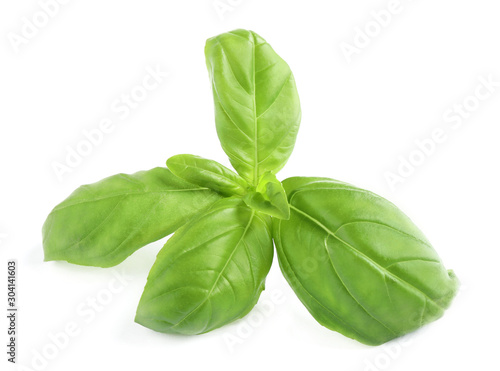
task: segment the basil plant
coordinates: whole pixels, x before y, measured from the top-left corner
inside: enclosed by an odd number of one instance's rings
[[[176,155],[167,160],[167,166],[131,174],[118,174],[93,184],[82,186],[52,210],[43,227],[44,260],[62,260],[79,265],[109,267],[117,265],[139,248],[174,233],[159,253],[151,270],[137,310],[135,322],[159,332],[185,334],[205,333],[245,316],[257,303],[272,263],[274,243],[282,273],[303,304],[320,324],[365,344],[378,345],[412,331],[442,316],[456,294],[459,283],[452,270],[447,270],[426,237],[396,206],[379,196],[346,183],[326,178],[293,177],[280,182],[275,175],[286,163],[293,150],[301,118],[300,104],[294,77],[288,65],[263,38],[251,31],[237,30],[208,39],[204,50],[214,98],[216,129],[222,146],[236,172],[214,161],[192,155]]]

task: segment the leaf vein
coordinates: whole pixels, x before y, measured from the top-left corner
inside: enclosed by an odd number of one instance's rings
[[[335,238],[353,251],[357,255],[362,259],[373,265],[377,267],[382,271],[385,271],[388,275],[404,285],[408,286],[421,295],[427,298],[439,308],[444,309],[444,308],[426,294],[413,285],[392,273],[379,264],[345,241],[330,230],[319,221],[303,211],[292,205],[290,205],[290,208],[293,209],[304,216],[311,220],[326,232],[331,235]]]

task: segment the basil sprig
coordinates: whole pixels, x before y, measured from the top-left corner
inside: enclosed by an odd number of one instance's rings
[[[379,196],[346,183],[326,178],[293,177],[280,182],[275,175],[286,163],[293,150],[301,117],[300,105],[294,78],[290,69],[265,40],[252,31],[236,30],[209,39],[204,49],[214,97],[216,127],[221,144],[236,172],[214,161],[191,155],[177,155],[168,159],[166,168],[158,168],[129,175],[119,174],[79,188],[51,212],[43,227],[44,260],[64,260],[74,264],[108,267],[118,264],[139,248],[175,232],[160,252],[151,270],[137,310],[136,322],[157,331],[168,333],[197,334],[208,332],[246,315],[257,303],[272,263],[274,240],[282,273],[301,301],[320,324],[366,344],[377,345],[412,331],[442,316],[456,294],[459,284],[453,272],[445,268],[436,252],[420,230],[395,206]]]

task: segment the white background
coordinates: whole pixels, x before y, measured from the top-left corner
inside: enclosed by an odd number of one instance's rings
[[[73,324],[78,331],[40,370],[255,369],[393,370],[498,369],[498,286],[500,182],[499,178],[500,86],[488,97],[479,101],[473,97],[481,77],[500,81],[500,4],[494,0],[461,1],[401,0],[398,10],[378,33],[372,12],[388,9],[389,1],[308,1],[222,0],[232,8],[219,17],[212,1],[150,0],[68,1],[16,51],[11,41],[14,34],[21,36],[25,17],[30,20],[42,9],[37,1],[2,1],[0,8],[0,153],[1,166],[0,219],[1,276],[5,277],[7,259],[18,259],[19,287],[19,361],[33,371],[37,353],[51,348],[51,338]],[[290,65],[296,78],[304,113],[295,151],[279,178],[297,175],[331,177],[369,189],[396,203],[426,233],[448,268],[452,268],[462,281],[462,290],[443,318],[402,340],[379,347],[367,347],[318,325],[287,285],[275,260],[264,292],[252,316],[202,336],[184,337],[158,334],[133,322],[136,306],[146,280],[147,273],[164,241],[159,241],[137,252],[115,269],[86,268],[59,262],[42,263],[41,227],[48,212],[78,186],[120,172],[131,172],[163,165],[167,158],[177,153],[193,153],[230,165],[218,142],[214,126],[212,100],[203,53],[206,38],[237,28],[249,28],[261,34]],[[85,139],[82,130],[93,130],[106,118],[112,119],[115,128],[76,166],[59,180],[53,169],[54,162],[64,163],[68,151]],[[114,101],[141,83],[148,66],[170,73],[125,120],[110,108]],[[385,178],[387,171],[397,174],[399,163],[418,148],[414,141],[428,139],[437,127],[446,132],[446,139],[392,190]],[[100,296],[118,273],[127,282],[92,319],[76,313],[91,298]],[[465,100],[470,104],[479,103],[457,129],[442,116]],[[372,33],[367,46],[359,48],[349,61],[341,49],[342,42],[353,45],[357,30],[369,27]],[[1,324],[2,350],[7,339],[5,319]],[[228,339],[241,341],[232,347]],[[273,294],[283,298],[273,303]],[[0,292],[6,294],[5,281]]]

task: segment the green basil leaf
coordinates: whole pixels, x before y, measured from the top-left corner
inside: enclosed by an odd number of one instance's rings
[[[281,183],[277,179],[275,175],[270,172],[266,172],[262,177],[255,191],[247,193],[244,198],[245,203],[252,208],[259,211],[280,219],[289,219],[290,215],[290,211],[286,194]]]
[[[109,267],[120,263],[136,250],[173,232],[185,223],[197,213],[221,198],[218,194],[206,188],[200,188],[177,177],[165,168],[155,168],[148,171],[142,171],[131,175],[125,174],[114,175],[93,184],[81,186],[66,199],[52,210],[43,226],[43,244],[46,261],[53,260],[64,260],[71,263],[90,266]]]
[[[285,180],[283,184],[289,198],[291,216],[288,221],[274,219],[273,231],[281,270],[299,298],[318,322],[327,327],[366,344],[377,345],[414,330],[442,316],[456,294],[459,283],[453,271],[445,269],[439,257],[420,230],[393,204],[372,193],[341,182],[320,178],[305,178],[298,177]]]
[[[171,157],[167,161],[167,167],[177,176],[200,186],[209,188],[225,196],[243,195],[247,192],[248,184],[245,180],[231,170],[215,161],[203,158],[198,156],[186,154],[182,154]]]
[[[191,221],[176,232],[169,240],[159,254],[149,274],[145,288],[137,310],[136,322],[153,330],[166,333],[195,334],[205,333],[246,315],[256,303],[264,286],[266,276],[272,263],[273,251],[270,218],[259,214],[245,205],[241,199],[229,198],[220,201],[214,205],[203,215]]]
[[[212,84],[215,108],[216,129],[222,146],[236,170],[251,184],[256,185],[262,174],[268,171],[276,173],[284,166],[293,150],[301,118],[300,103],[293,74],[284,60],[278,56],[267,42],[254,32],[245,30],[237,30],[211,38],[207,41],[205,51],[207,65]]]

